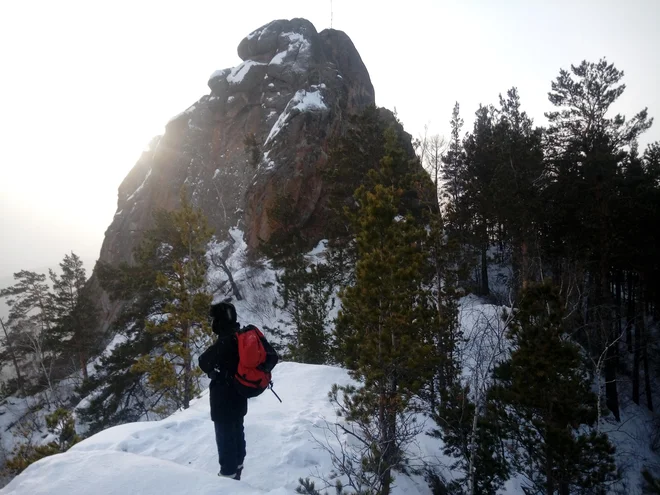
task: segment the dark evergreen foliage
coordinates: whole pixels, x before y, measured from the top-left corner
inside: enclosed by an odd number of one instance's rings
[[[490,392],[502,436],[512,445],[511,468],[525,477],[534,493],[569,493],[573,490],[604,490],[608,484],[616,480],[616,468],[613,457],[614,449],[605,435],[593,430],[582,430],[581,426],[593,427],[597,419],[598,398],[592,393],[590,380],[582,361],[578,345],[564,338],[566,333],[563,305],[557,291],[548,285],[532,286],[522,293],[519,308],[515,310],[510,332],[513,348],[510,358],[495,369],[495,383]]]
[[[198,341],[211,333],[207,318],[210,296],[202,288],[207,267],[205,256],[206,246],[211,236],[202,213],[192,208],[182,190],[181,209],[173,211],[158,210],[154,216],[154,227],[145,233],[135,252],[135,264],[114,267],[101,263],[97,264],[97,273],[101,284],[114,300],[123,301],[122,311],[114,323],[114,331],[124,338],[110,353],[101,357],[94,376],[83,387],[80,393],[91,394],[90,404],[79,412],[90,425],[91,431],[97,431],[111,425],[136,420],[155,412],[155,417],[179,406],[185,407],[196,394],[196,382],[199,372],[190,359],[195,346],[204,347]]]

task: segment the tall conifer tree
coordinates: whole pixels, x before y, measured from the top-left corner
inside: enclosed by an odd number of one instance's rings
[[[147,373],[149,382],[154,389],[161,392],[177,407],[188,408],[192,399],[198,394],[201,371],[193,362],[193,353],[202,351],[210,339],[210,328],[207,318],[211,297],[206,291],[206,273],[208,268],[206,249],[212,234],[201,210],[193,208],[188,199],[185,190],[181,191],[180,209],[169,213],[172,237],[157,247],[153,255],[170,257],[169,268],[156,273],[156,284],[160,291],[160,296],[165,302],[161,315],[149,318],[146,324],[146,331],[156,336],[163,345],[142,356],[134,366],[135,371]]]
[[[432,275],[427,254],[422,250],[429,232],[405,207],[406,200],[400,177],[409,165],[408,159],[398,146],[396,132],[390,128],[386,133],[386,152],[379,171],[371,170],[369,175],[376,185],[372,188],[360,187],[355,194],[359,207],[354,219],[357,236],[356,284],[341,291],[342,306],[335,335],[340,347],[340,354],[351,375],[363,383],[360,389],[344,388],[349,419],[370,428],[371,456],[363,461],[366,469],[376,474],[377,484],[373,489],[383,495],[390,493],[394,470],[403,466],[405,443],[411,439],[401,420],[411,406],[412,400],[433,374],[434,354],[429,332],[434,326],[437,313],[426,287]]]
[[[572,493],[574,489],[603,491],[607,484],[615,480],[614,449],[604,434],[599,434],[592,428],[597,420],[597,398],[590,390],[590,380],[583,365],[578,346],[565,338],[566,331],[563,306],[557,291],[549,286],[531,286],[522,295],[519,308],[515,310],[510,332],[513,348],[510,358],[497,367],[494,374],[496,382],[489,393],[498,413],[498,419],[503,436],[513,441],[513,469],[526,477],[532,493],[543,493],[547,495]]]
[[[70,255],[65,255],[63,260],[60,264],[61,274],[59,275],[50,269],[49,274],[53,286],[52,309],[56,326],[50,339],[52,347],[57,348],[61,354],[74,353],[77,365],[84,379],[88,379],[87,361],[97,348],[98,338],[96,333],[98,320],[98,309],[85,288],[87,276],[82,261],[73,251]]]

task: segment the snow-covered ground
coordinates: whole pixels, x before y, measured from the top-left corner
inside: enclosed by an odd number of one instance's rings
[[[324,439],[325,421],[336,422],[334,410],[326,395],[333,383],[346,384],[351,382],[344,369],[284,362],[277,366],[274,372],[275,388],[283,401],[281,405],[269,391],[250,401],[245,423],[247,446],[247,454],[242,481],[220,479],[217,475],[219,469],[212,423],[210,419],[207,392],[192,404],[190,409],[178,412],[163,421],[133,423],[110,428],[85,440],[65,453],[46,458],[34,464],[2,490],[0,494],[25,495],[109,495],[130,494],[155,495],[193,493],[197,495],[216,494],[258,495],[265,494],[294,494],[300,478],[312,477],[318,473],[327,476],[332,468],[329,454],[319,447],[315,439]],[[425,495],[431,493],[423,478],[409,478],[398,474],[394,494]],[[418,455],[433,459],[439,454],[439,442],[422,435],[417,445]]]
[[[351,382],[346,371],[337,367],[307,365],[283,362],[274,371],[275,389],[285,402],[281,403],[269,392],[251,401],[246,421],[248,452],[242,482],[219,479],[215,441],[206,392],[185,411],[180,411],[161,421],[147,421],[114,427],[90,437],[63,454],[47,458],[31,466],[2,490],[0,494],[60,495],[93,494],[237,494],[294,494],[300,478],[314,478],[329,475],[333,467],[329,453],[321,448],[316,440],[321,439],[336,449],[337,441],[324,427],[338,420],[327,395],[333,383],[344,384]],[[458,348],[464,365],[463,378],[475,393],[484,393],[494,366],[507,355],[508,345],[505,335],[507,323],[503,318],[505,307],[468,295],[460,300],[460,319],[465,339]],[[272,304],[277,299],[276,272],[266,264],[251,264],[246,261],[247,247],[240,229],[230,229],[231,240],[212,245],[208,255],[222,255],[243,295],[241,300],[234,299],[241,323],[251,323],[265,329],[289,326],[287,315]],[[649,447],[652,415],[643,408],[625,401],[629,394],[622,386],[622,423],[615,423],[611,417],[604,418],[601,426],[617,448],[617,464],[622,470],[623,480],[614,493],[640,494],[640,469],[659,467],[659,458]],[[421,433],[408,450],[415,466],[426,462],[436,466],[448,481],[459,475],[448,470],[451,460],[442,455],[441,442]],[[0,426],[5,450],[10,451],[15,441],[9,426],[22,416],[37,398],[18,399],[10,396],[0,407]],[[431,495],[424,478],[397,475],[394,494]],[[213,265],[208,273],[209,289],[214,292],[216,301],[224,298],[229,288],[224,270]],[[524,479],[512,478],[499,493],[517,495],[523,493]],[[327,243],[323,241],[307,255],[310,262],[322,263]],[[493,289],[503,294],[506,276],[494,279]],[[43,427],[36,435],[45,442],[51,439]],[[505,268],[493,262],[490,270],[505,273]],[[339,306],[331,307],[330,318],[336,316]],[[118,335],[106,352],[122,340]],[[62,385],[72,389],[74,381],[65,381]],[[42,410],[37,413],[41,420],[48,411]],[[429,422],[426,431],[435,426]]]

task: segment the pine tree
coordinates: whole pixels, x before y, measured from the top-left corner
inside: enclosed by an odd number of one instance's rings
[[[55,440],[43,445],[35,445],[31,443],[21,443],[15,446],[10,457],[6,461],[4,466],[3,473],[8,476],[15,477],[32,464],[43,458],[64,452],[81,440],[75,429],[75,422],[70,411],[62,408],[58,408],[52,413],[46,416],[46,425],[50,433],[55,436]]]
[[[193,208],[187,198],[185,190],[181,190],[180,209],[169,213],[173,235],[166,244],[161,244],[152,255],[170,256],[170,267],[156,273],[156,285],[160,290],[160,296],[165,302],[162,314],[148,319],[145,330],[155,336],[163,345],[140,357],[134,368],[136,372],[145,372],[152,388],[156,391],[164,394],[165,398],[177,408],[188,408],[192,399],[199,393],[199,378],[202,372],[193,363],[193,354],[202,350],[208,343],[211,333],[207,318],[208,310],[212,298],[205,290],[208,265],[206,258],[206,247],[211,238],[211,232],[201,210]]]
[[[301,263],[296,267],[285,267],[283,275],[278,276],[278,292],[281,298],[280,308],[288,314],[294,327],[294,333],[286,336],[289,341],[288,347],[290,359],[297,362],[313,364],[327,364],[329,357],[329,346],[328,318],[332,303],[331,298],[334,291],[334,286],[329,267],[325,264],[306,263],[301,253]]]
[[[432,415],[437,427],[430,432],[432,436],[443,439],[443,453],[457,460],[451,467],[463,475],[453,482],[454,489],[458,486],[465,487],[467,495],[482,494],[496,494],[509,477],[509,465],[500,447],[502,439],[497,418],[490,402],[486,397],[477,396],[475,401],[473,390],[457,381],[448,386],[443,392],[442,400],[433,411]]]
[[[660,141],[656,141],[656,142],[649,144],[644,154],[644,164],[645,170],[649,175],[656,187],[660,187]]]
[[[3,330],[4,338],[1,343],[4,345],[4,352],[0,353],[0,362],[11,360],[16,377],[16,386],[15,390],[25,393],[24,386],[24,380],[19,363],[19,353],[15,345],[15,335],[10,334],[10,328],[8,324],[5,324],[4,320],[0,317],[0,326]],[[13,389],[10,393],[14,391]]]
[[[432,280],[429,285],[432,301],[437,315],[436,324],[431,330],[436,364],[433,379],[429,381],[428,388],[420,393],[424,401],[428,403],[429,411],[433,413],[447,391],[458,378],[460,374],[460,367],[458,361],[458,346],[462,336],[460,325],[458,319],[458,273],[454,264],[457,254],[454,244],[448,243],[442,216],[439,212],[430,210],[426,220],[428,224],[428,235],[424,248],[428,254]]]
[[[329,299],[333,290],[333,286],[324,265],[308,264],[303,253],[294,253],[283,265],[276,262],[275,266],[280,268],[283,273],[276,275],[279,300],[273,304],[288,317],[279,321],[292,331],[280,331],[288,352],[287,358],[297,362],[315,364],[326,364],[329,347],[328,336],[326,331],[329,308]]]
[[[436,281],[433,290],[439,317],[437,330],[433,337],[437,367],[428,390],[420,395],[429,405],[429,414],[438,426],[431,431],[431,435],[443,439],[443,453],[457,459],[451,468],[462,475],[447,485],[450,493],[485,494],[494,494],[508,478],[508,465],[498,446],[500,438],[487,397],[487,384],[475,383],[474,391],[462,382],[461,344],[464,340],[459,320],[457,283],[459,274],[450,264],[456,257],[456,249],[445,241],[440,217],[436,216],[431,224],[430,237],[432,241],[430,247],[431,258],[436,270]]]
[[[386,134],[386,152],[379,171],[372,170],[369,175],[376,185],[371,189],[361,186],[355,194],[359,209],[354,217],[357,247],[356,283],[341,292],[342,307],[335,332],[341,358],[353,377],[364,384],[360,389],[343,388],[345,418],[369,430],[370,456],[362,462],[364,469],[376,474],[374,491],[383,495],[390,492],[394,469],[404,466],[404,446],[411,438],[410,424],[402,420],[412,405],[412,400],[433,374],[434,364],[433,348],[428,328],[437,327],[437,314],[425,285],[432,275],[423,246],[429,233],[406,208],[405,187],[400,187],[397,179],[409,162],[398,146],[396,132],[391,128]]]
[[[122,309],[111,328],[122,338],[110,354],[101,356],[95,374],[81,390],[81,394],[90,395],[89,406],[79,411],[81,416],[90,426],[90,432],[96,432],[113,425],[155,417],[184,405],[187,392],[193,398],[196,383],[195,370],[187,374],[186,363],[192,370],[191,353],[195,351],[196,340],[209,332],[207,320],[209,296],[201,293],[200,276],[205,260],[201,256],[210,235],[201,211],[193,209],[182,191],[182,208],[177,211],[158,210],[154,214],[154,225],[144,235],[134,252],[135,264],[124,263],[114,267],[102,262],[97,263],[96,270],[100,284],[113,301],[123,301]],[[163,361],[162,357],[170,350],[172,362],[158,368]],[[188,289],[181,300],[171,298]],[[163,317],[173,311],[172,323]],[[173,385],[172,373],[182,379]]]
[[[152,395],[147,388],[145,373],[137,373],[133,367],[136,360],[162,343],[156,340],[154,335],[146,331],[146,324],[150,315],[162,313],[166,302],[160,298],[160,290],[156,284],[156,275],[159,270],[166,270],[169,258],[151,256],[154,247],[167,239],[160,227],[170,226],[169,215],[159,212],[154,215],[155,227],[145,233],[145,237],[135,250],[134,255],[136,263],[132,265],[124,263],[114,267],[102,262],[97,262],[95,272],[101,286],[108,294],[112,301],[122,301],[124,305],[110,328],[121,339],[111,352],[100,356],[93,376],[81,387],[80,395],[90,397],[88,406],[78,410],[83,421],[88,424],[90,433],[94,433],[113,425],[136,421],[143,417],[150,418],[151,410],[156,401],[149,399]]]
[[[583,324],[582,341],[589,344],[589,353],[596,358],[605,351],[607,355],[604,365],[607,406],[618,420],[619,406],[616,373],[619,337],[613,316],[615,312],[613,297],[610,289],[616,240],[613,217],[617,207],[619,174],[627,150],[652,123],[644,109],[628,121],[621,115],[607,116],[608,110],[624,92],[626,86],[620,83],[623,73],[603,59],[596,63],[584,61],[579,66],[571,66],[571,71],[561,70],[549,94],[550,102],[559,109],[546,114],[550,124],[546,134],[546,154],[549,183],[544,189],[545,216],[544,223],[549,227],[546,238],[551,241],[547,247],[557,258],[579,263],[579,272],[589,274],[587,279],[589,287],[588,310]],[[557,279],[557,285],[572,286]],[[555,269],[555,276],[561,276],[562,270]]]
[[[494,374],[496,382],[490,393],[490,398],[495,405],[503,435],[512,440],[512,467],[530,482],[528,493],[567,494],[574,490],[600,490],[616,479],[616,469],[613,458],[614,448],[605,436],[592,429],[597,419],[597,398],[590,390],[590,381],[583,365],[577,345],[565,338],[563,305],[556,290],[547,285],[533,286],[523,292],[519,307],[515,312],[510,330],[510,336],[513,347],[510,358],[497,367]]]
[[[497,162],[493,185],[493,207],[496,212],[496,222],[502,235],[500,242],[511,246],[514,276],[513,293],[516,294],[534,279],[531,265],[533,242],[536,236],[542,205],[539,200],[541,180],[545,171],[542,146],[542,130],[533,126],[533,121],[521,108],[520,96],[516,88],[511,88],[507,93],[506,98],[500,95],[500,106],[494,132]]]
[[[454,209],[458,208],[459,202],[464,192],[465,162],[465,156],[461,132],[464,122],[460,115],[460,104],[456,102],[453,109],[450,123],[451,127],[451,136],[447,153],[442,158],[444,165],[444,169],[441,177],[445,181],[447,194],[447,199]]]
[[[45,386],[51,395],[53,391],[53,378],[52,374],[53,354],[48,348],[47,341],[50,337],[54,318],[52,313],[51,294],[44,274],[39,274],[29,271],[23,270],[14,274],[15,285],[1,290],[0,297],[6,298],[6,303],[10,310],[6,326],[10,327],[6,338],[11,341],[17,361],[28,360],[36,373],[41,376],[40,385]]]
[[[648,470],[644,469],[642,472],[643,478],[644,480],[642,490],[645,495],[656,495],[660,494],[660,480],[652,475]]]
[[[324,364],[328,362],[329,348],[328,317],[332,302],[331,297],[335,288],[335,278],[333,270],[328,263],[312,263],[305,254],[309,246],[299,227],[293,224],[293,220],[296,216],[290,198],[280,197],[271,211],[271,218],[276,222],[278,227],[267,243],[262,244],[260,253],[270,259],[273,267],[279,272],[276,276],[279,299],[273,304],[287,316],[279,322],[291,330],[271,329],[275,334],[280,334],[288,352],[285,357],[297,362],[316,364]]]
[[[84,379],[88,380],[87,362],[88,358],[97,348],[98,339],[94,332],[98,322],[98,311],[94,303],[85,289],[86,275],[82,261],[73,251],[70,255],[65,255],[63,260],[60,264],[61,275],[57,275],[53,270],[49,271],[53,289],[52,302],[52,309],[55,326],[52,332],[51,341],[51,346],[63,355],[74,354],[80,371]]]
[[[465,157],[465,163],[463,180],[465,189],[464,195],[459,201],[459,209],[465,217],[461,222],[468,227],[470,235],[467,239],[476,249],[479,254],[480,264],[479,283],[479,293],[484,296],[490,295],[488,271],[488,250],[490,242],[490,236],[489,232],[493,227],[495,218],[494,183],[497,164],[496,149],[494,137],[494,108],[490,106],[480,106],[476,114],[473,132],[467,135],[464,141]]]

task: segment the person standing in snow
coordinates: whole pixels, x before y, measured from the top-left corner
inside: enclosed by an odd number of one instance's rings
[[[199,358],[199,367],[211,378],[210,389],[210,401],[211,417],[215,427],[215,434],[220,466],[219,476],[240,480],[246,451],[246,445],[244,433],[244,417],[247,413],[247,398],[239,394],[231,382],[231,378],[237,371],[239,356],[236,333],[240,328],[235,307],[230,303],[225,301],[211,306],[212,330],[218,337],[215,343],[206,350]]]

